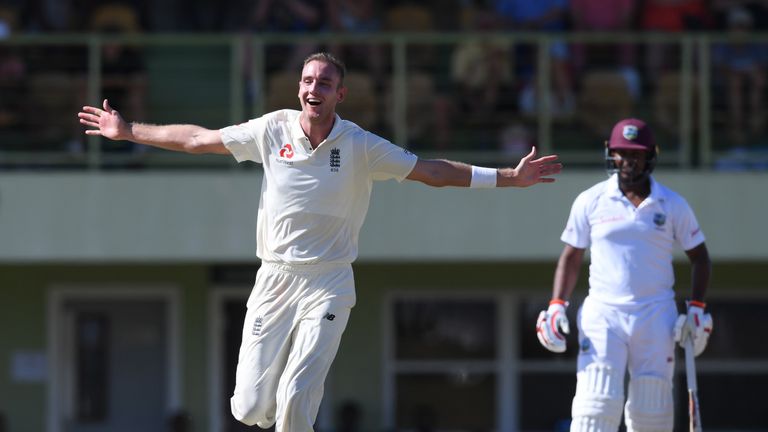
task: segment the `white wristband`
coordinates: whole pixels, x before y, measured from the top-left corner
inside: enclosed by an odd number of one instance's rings
[[[472,173],[470,185],[471,188],[491,188],[496,187],[497,181],[497,169],[493,168],[480,167],[472,165]]]

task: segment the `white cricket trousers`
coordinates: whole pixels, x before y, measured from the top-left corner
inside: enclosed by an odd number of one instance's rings
[[[619,371],[628,371],[631,376],[653,375],[671,381],[674,374],[674,349],[673,330],[677,315],[677,308],[673,299],[641,306],[620,308],[606,305],[587,296],[578,312],[578,325],[580,349],[577,368],[580,372],[592,364],[606,364]]]
[[[242,423],[268,428],[275,424],[275,432],[305,432],[312,431],[322,397],[325,379],[336,353],[351,310],[355,302],[354,282],[351,264],[290,265],[263,263],[257,274],[255,284],[248,301],[236,374],[235,390],[230,402],[233,416]]]

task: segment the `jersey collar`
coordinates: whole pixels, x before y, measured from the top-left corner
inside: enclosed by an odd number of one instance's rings
[[[302,147],[307,148],[310,153],[312,152],[308,137],[305,134],[301,126],[300,121],[300,113],[292,122],[290,131],[291,135],[291,140],[295,143],[301,143]],[[342,121],[339,115],[335,114],[334,124],[328,136],[322,141],[320,145],[326,142],[334,140],[341,132],[342,127],[341,125]]]
[[[649,176],[651,187],[650,185],[651,190],[649,196],[644,201],[645,205],[658,201],[664,201],[664,197],[662,189],[656,180],[651,176]],[[620,189],[619,190],[618,174],[612,174],[606,184],[606,191],[609,196],[614,199],[622,199],[624,196]]]

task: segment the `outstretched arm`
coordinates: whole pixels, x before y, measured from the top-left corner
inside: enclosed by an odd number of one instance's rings
[[[78,115],[80,123],[90,128],[84,132],[88,135],[99,135],[114,140],[125,140],[173,151],[192,153],[202,153],[231,154],[223,144],[220,132],[193,125],[152,125],[126,122],[121,116],[117,110],[113,109],[105,98],[102,108],[84,106],[82,110]]]
[[[535,146],[529,154],[522,158],[516,168],[507,167],[495,170],[495,186],[500,187],[527,187],[539,183],[550,183],[555,181],[551,176],[559,173],[562,169],[562,164],[556,163],[557,155],[550,155],[535,159],[536,151]],[[420,159],[406,179],[417,181],[435,187],[447,186],[468,187],[472,185],[473,167],[464,163],[446,160],[424,160]]]

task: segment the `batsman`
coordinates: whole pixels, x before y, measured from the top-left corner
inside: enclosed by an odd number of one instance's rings
[[[566,336],[570,330],[566,309],[580,272],[586,248],[590,250],[589,291],[577,314],[579,349],[577,364],[577,384],[572,406],[571,432],[614,432],[619,429],[623,409],[627,431],[673,431],[673,384],[675,343],[684,344],[687,338],[692,338],[696,356],[705,349],[712,327],[712,318],[705,310],[705,296],[710,280],[711,264],[703,233],[691,208],[683,197],[659,183],[652,176],[659,152],[650,128],[643,120],[625,119],[615,125],[605,146],[606,166],[610,177],[584,191],[575,199],[561,240],[565,243],[555,271],[552,297],[548,309],[540,313],[535,327],[542,346],[558,354],[566,350]],[[673,249],[679,246],[685,251],[692,268],[692,287],[685,313],[678,315],[674,292]],[[625,376],[628,371],[630,377],[625,404]]]

